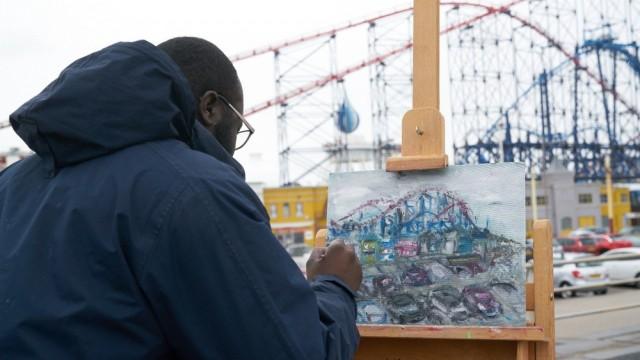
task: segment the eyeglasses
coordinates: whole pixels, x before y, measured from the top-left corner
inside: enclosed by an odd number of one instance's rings
[[[226,98],[219,94],[216,95],[220,98],[225,105],[229,107],[242,122],[246,129],[242,129],[238,131],[236,141],[236,145],[235,150],[239,149],[246,145],[246,144],[254,133],[255,130],[246,119]]]

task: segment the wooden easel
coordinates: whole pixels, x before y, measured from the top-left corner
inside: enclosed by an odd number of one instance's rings
[[[534,221],[534,282],[526,284],[526,310],[533,313],[533,321],[524,327],[479,327],[400,325],[359,325],[361,340],[356,359],[489,359],[538,359],[555,359],[555,337],[552,248],[551,243],[551,226],[548,220]],[[413,109],[407,112],[403,119],[402,143],[401,156],[387,159],[386,171],[402,171],[440,169],[449,165],[444,150],[444,120],[439,111],[439,0],[414,0],[413,89]],[[320,230],[317,235],[316,244],[324,244],[327,230]]]

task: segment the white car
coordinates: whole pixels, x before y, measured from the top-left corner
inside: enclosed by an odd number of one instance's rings
[[[620,280],[624,280],[633,278],[637,278],[640,280],[640,257],[639,259],[603,261],[603,265],[607,268],[611,281]],[[600,256],[604,257],[615,255],[632,255],[630,254],[640,255],[640,247],[632,247],[628,248],[622,248],[609,250]],[[639,281],[634,284],[630,284],[640,289],[640,281]]]
[[[306,263],[309,258],[312,251],[311,247],[305,244],[291,244],[286,249],[289,254],[302,272],[306,274]]]
[[[601,287],[586,289],[581,292],[592,292],[596,295],[602,295],[607,294],[608,290],[606,283],[609,277],[607,269],[599,262],[585,262],[583,263],[576,263],[560,265],[554,265],[553,274],[555,288],[601,284]],[[565,253],[565,260],[575,260],[584,257],[591,257],[591,254],[575,253]],[[565,291],[560,290],[556,295],[560,298],[576,297],[578,291],[565,290]]]

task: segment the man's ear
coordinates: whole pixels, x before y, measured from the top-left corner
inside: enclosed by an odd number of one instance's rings
[[[209,129],[213,129],[222,119],[222,114],[220,104],[217,93],[211,90],[207,90],[200,99],[198,109],[201,121],[205,127]]]

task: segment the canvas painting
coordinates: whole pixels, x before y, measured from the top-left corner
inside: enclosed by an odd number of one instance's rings
[[[328,242],[339,238],[354,246],[362,264],[364,281],[357,295],[358,322],[368,324],[408,324],[514,326],[525,326],[524,286],[525,282],[525,170],[521,163],[502,163],[481,165],[453,166],[441,170],[399,173],[372,171],[331,174],[329,181]]]

